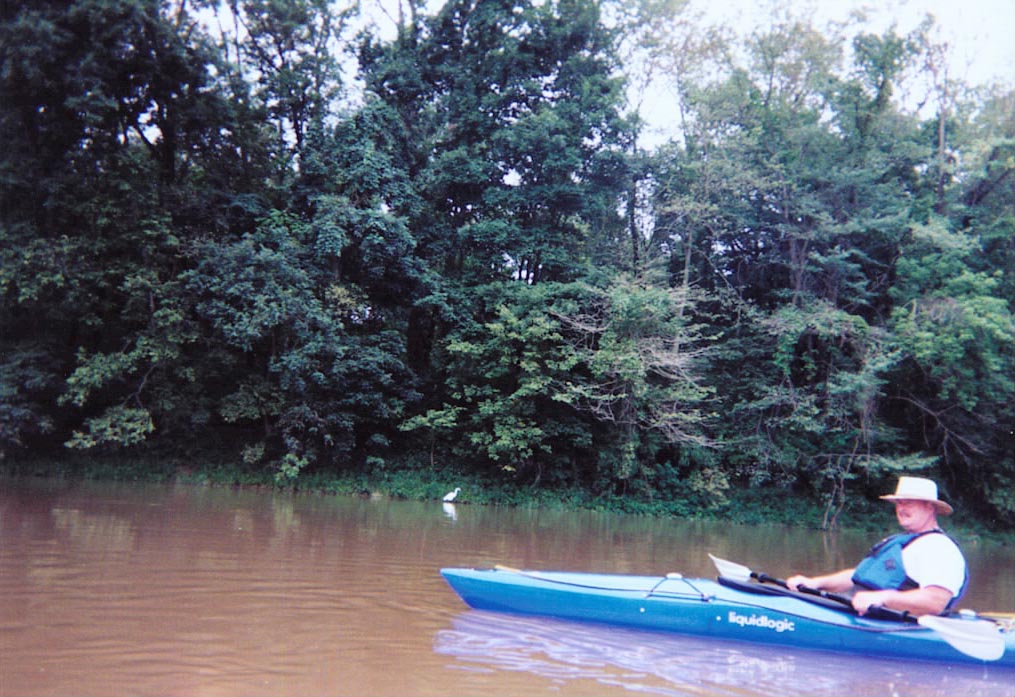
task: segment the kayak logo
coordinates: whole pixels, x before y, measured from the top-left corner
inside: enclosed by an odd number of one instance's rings
[[[795,625],[793,621],[784,619],[774,620],[765,615],[761,615],[751,614],[750,616],[739,614],[734,611],[729,611],[728,620],[731,624],[735,624],[743,628],[748,626],[774,630],[778,633],[786,631],[795,632]]]

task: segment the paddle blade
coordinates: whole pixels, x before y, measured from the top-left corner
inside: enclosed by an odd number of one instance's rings
[[[717,569],[719,575],[731,579],[744,582],[749,581],[752,577],[752,571],[747,567],[737,563],[718,558],[709,553],[708,555]]]
[[[520,569],[500,564],[495,564],[494,570],[509,573],[521,574],[524,572]]]
[[[997,625],[989,621],[975,620],[951,619],[937,616],[925,615],[918,618],[919,624],[936,632],[955,649],[967,655],[986,661],[994,661],[1001,658],[1005,650],[1004,638]]]

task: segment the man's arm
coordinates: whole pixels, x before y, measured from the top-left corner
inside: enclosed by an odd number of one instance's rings
[[[790,576],[787,580],[787,586],[796,591],[800,586],[840,593],[850,591],[853,587],[852,578],[855,568],[849,568],[827,575],[811,577],[800,575]]]
[[[905,590],[859,591],[853,596],[853,606],[859,614],[864,615],[874,606],[879,606],[894,610],[908,612],[914,615],[935,615],[943,613],[952,598],[952,592],[940,586],[925,586],[927,587]]]

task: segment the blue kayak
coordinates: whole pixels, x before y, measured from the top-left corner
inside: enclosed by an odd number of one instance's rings
[[[861,617],[839,604],[766,586],[721,577],[717,580],[684,578],[678,574],[654,576],[518,570],[500,567],[493,569],[447,568],[440,570],[444,578],[465,603],[474,609],[528,615],[535,615],[734,640],[898,658],[957,663],[986,663],[980,658],[970,655],[963,644],[964,619],[949,620],[943,637],[942,632],[912,623]],[[1003,655],[988,664],[1015,669],[1015,632],[998,629],[997,642],[1004,642]],[[969,627],[987,624],[982,620],[970,620]],[[955,647],[955,627],[958,632],[960,650]]]

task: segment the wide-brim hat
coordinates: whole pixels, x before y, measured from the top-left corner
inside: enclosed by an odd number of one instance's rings
[[[898,481],[895,493],[881,496],[881,499],[890,501],[907,500],[927,501],[933,504],[939,513],[949,515],[953,513],[952,506],[938,498],[938,486],[933,480],[917,477],[901,476]]]

